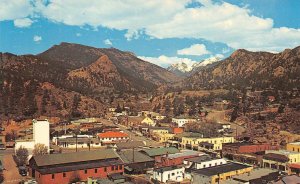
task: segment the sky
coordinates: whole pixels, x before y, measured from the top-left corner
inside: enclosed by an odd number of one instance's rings
[[[112,47],[126,51],[134,52],[138,57],[163,67],[182,61],[190,65],[208,58],[217,57],[221,59],[227,57],[237,49],[246,49],[252,51],[280,52],[287,48],[293,48],[300,45],[300,0],[149,0],[29,0],[0,0],[0,52],[8,52],[19,55],[40,53],[55,45],[65,42],[82,44],[100,48],[107,48]]]

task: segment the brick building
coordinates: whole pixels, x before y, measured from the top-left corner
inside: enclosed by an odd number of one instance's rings
[[[86,181],[88,177],[103,178],[107,178],[109,175],[117,173],[123,174],[124,168],[123,162],[116,153],[116,152],[110,149],[105,150],[89,151],[67,153],[61,154],[54,154],[34,156],[30,159],[29,164],[29,172],[30,176],[36,179],[39,184],[66,184],[76,178],[80,178],[81,181]]]

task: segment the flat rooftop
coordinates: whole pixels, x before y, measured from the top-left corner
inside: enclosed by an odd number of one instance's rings
[[[257,168],[259,169],[255,169],[250,172],[250,174],[247,173],[238,175],[233,177],[234,178],[235,178],[241,181],[249,181],[255,179],[260,178],[264,176],[268,175],[272,173],[277,173],[280,171],[266,168]]]
[[[191,158],[185,159],[187,161],[195,163],[200,163],[209,161],[214,160],[216,159],[214,159],[208,155],[202,155],[200,156],[199,156]]]
[[[300,147],[300,142],[291,142],[293,143],[289,143],[287,144],[295,145],[299,145]]]
[[[229,162],[229,163],[212,167],[209,168],[199,169],[198,170],[194,169],[191,172],[194,174],[198,174],[206,176],[214,176],[219,174],[226,173],[233,171],[235,171],[252,167],[252,166],[247,165],[239,163],[231,162]]]

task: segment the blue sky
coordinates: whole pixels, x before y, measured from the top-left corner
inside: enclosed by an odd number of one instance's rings
[[[139,57],[164,67],[177,62],[183,61],[189,64],[195,63],[207,58],[215,57],[222,58],[229,56],[235,49],[242,48],[254,51],[262,51],[279,52],[287,48],[292,48],[300,45],[300,0],[227,0],[223,1],[219,0],[153,0],[149,1],[137,0],[110,1],[100,0],[0,0],[0,52],[8,52],[16,54],[36,54],[44,51],[53,45],[63,42],[72,42],[101,48],[114,47],[119,49],[133,52]]]

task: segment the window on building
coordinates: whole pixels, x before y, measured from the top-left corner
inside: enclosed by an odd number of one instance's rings
[[[52,179],[55,179],[55,174],[52,174]]]
[[[96,169],[93,171],[96,173],[99,171]]]
[[[104,172],[107,172],[107,168],[105,166],[104,168]]]
[[[209,167],[211,167],[211,164],[209,164]]]
[[[204,168],[207,166],[204,164],[203,167]]]
[[[113,172],[115,168],[114,167],[113,165],[111,168],[111,169]]]
[[[87,170],[84,170],[84,173],[87,174]]]
[[[176,173],[172,173],[172,176],[176,175],[174,174]]]
[[[63,173],[63,177],[66,177],[66,173]]]
[[[122,170],[122,165],[119,165],[119,170]]]

